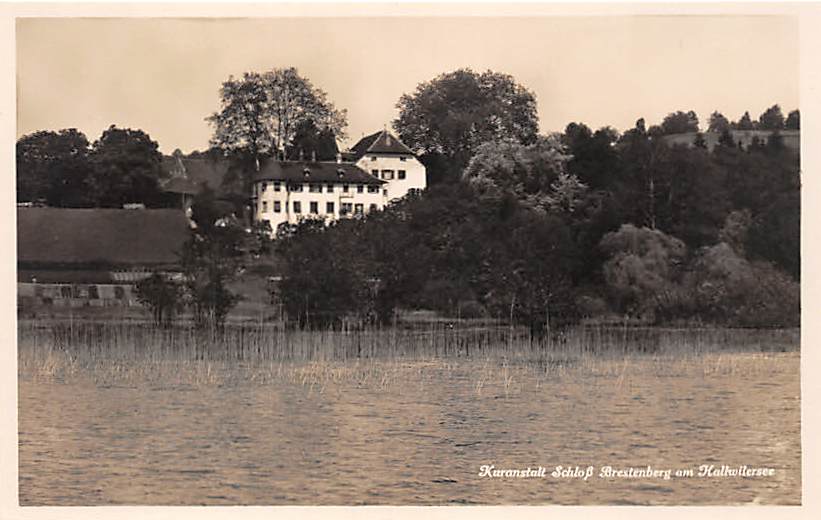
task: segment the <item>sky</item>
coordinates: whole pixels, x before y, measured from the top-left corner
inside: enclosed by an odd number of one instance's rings
[[[775,102],[786,112],[799,106],[799,47],[797,18],[770,16],[679,16],[634,16],[494,18],[395,17],[391,18],[218,18],[206,19],[140,18],[30,18],[17,20],[17,137],[39,130],[78,128],[92,141],[111,125],[145,130],[164,152],[206,150],[212,129],[204,119],[219,108],[219,85],[232,75],[292,66],[325,92],[337,108],[347,109],[349,126],[343,148],[354,144],[360,137],[391,125],[400,96],[443,73],[465,67],[507,73],[536,95],[541,132],[561,131],[569,122],[583,122],[594,128],[609,125],[623,132],[643,116],[649,124],[658,123],[670,111],[695,109],[704,127],[711,111],[718,110],[734,121],[747,109],[754,118]]]

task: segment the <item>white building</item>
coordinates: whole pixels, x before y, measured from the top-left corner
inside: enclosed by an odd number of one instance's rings
[[[426,169],[409,148],[386,130],[382,130],[361,139],[351,150],[351,159],[363,170],[375,177],[387,183],[384,188],[387,192],[387,202],[403,197],[412,190],[423,190],[426,186]]]
[[[383,209],[387,204],[404,196],[412,190],[423,190],[426,185],[426,169],[407,147],[386,131],[381,131],[361,139],[348,154],[353,162],[303,161],[270,161],[254,177],[253,195],[255,207],[254,213],[256,221],[267,221],[273,233],[281,223],[295,224],[304,218],[321,218],[327,221],[364,215],[372,211]]]
[[[339,162],[309,161],[271,161],[256,174],[254,185],[255,215],[256,221],[268,221],[274,233],[281,223],[296,223],[303,218],[323,218],[331,220],[362,215],[385,206],[387,194],[383,188],[384,182],[364,172],[354,164]]]

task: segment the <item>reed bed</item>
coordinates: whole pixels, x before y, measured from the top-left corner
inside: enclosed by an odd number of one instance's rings
[[[226,326],[224,330],[203,331],[188,327],[160,329],[144,324],[23,321],[18,325],[18,373],[21,379],[60,381],[87,379],[98,385],[216,385],[292,383],[322,394],[342,382],[379,390],[398,383],[429,384],[469,367],[470,383],[478,395],[491,389],[509,394],[549,377],[592,375],[619,385],[627,375],[679,375],[685,373],[707,375],[732,375],[739,370],[769,370],[767,363],[741,364],[734,353],[749,353],[766,359],[773,352],[798,351],[800,339],[799,330],[754,330],[693,328],[675,329],[619,327],[580,327],[544,338],[532,338],[527,331],[508,327],[469,327],[436,323],[421,329],[387,328],[300,331],[261,325]]]

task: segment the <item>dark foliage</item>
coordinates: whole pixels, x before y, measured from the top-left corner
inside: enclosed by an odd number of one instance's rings
[[[158,326],[169,326],[175,315],[183,306],[183,294],[181,286],[160,273],[154,273],[150,276],[136,283],[134,287],[138,301],[150,310],[154,323]]]

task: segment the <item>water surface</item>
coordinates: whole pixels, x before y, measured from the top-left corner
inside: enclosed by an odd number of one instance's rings
[[[20,500],[22,505],[140,505],[417,504],[799,504],[801,500],[799,354],[714,355],[668,363],[655,359],[605,362],[577,369],[555,370],[473,361],[409,363],[365,370],[366,377],[338,377],[316,382],[297,377],[259,382],[249,378],[198,384],[131,379],[119,384],[79,377],[65,382],[20,376],[19,391]],[[766,478],[558,479],[549,476],[555,466],[614,467],[695,468],[702,464],[775,468],[775,476]],[[494,479],[478,476],[484,463],[503,469],[547,467],[546,478]]]

